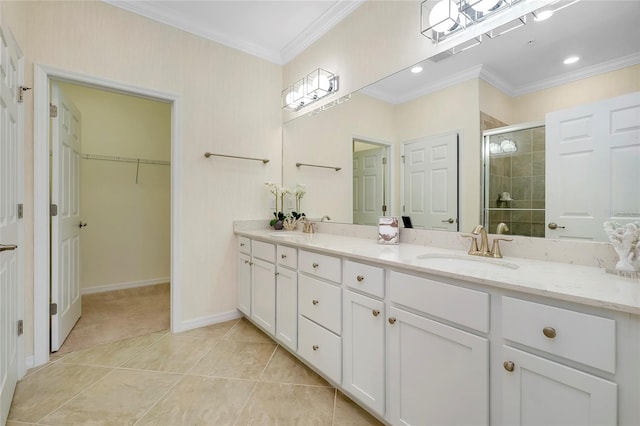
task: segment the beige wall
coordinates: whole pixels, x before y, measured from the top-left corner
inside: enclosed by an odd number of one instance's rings
[[[282,85],[282,67],[133,14],[99,1],[0,2],[2,17],[12,30],[25,54],[25,84],[32,86],[34,63],[159,91],[177,94],[182,99],[183,119],[181,125],[182,153],[180,185],[173,194],[180,202],[181,238],[176,244],[181,256],[180,275],[182,294],[180,323],[188,325],[190,321],[213,319],[218,314],[236,311],[236,265],[232,220],[267,217],[268,194],[263,188],[264,181],[279,181],[281,170],[281,125],[280,92]],[[25,107],[25,210],[26,218],[25,349],[27,357],[33,353],[33,171],[33,96],[27,96]],[[269,164],[203,157],[205,151],[247,156],[270,158]]]
[[[81,288],[87,292],[101,286],[126,285],[167,282],[170,274],[170,170],[169,166],[129,163],[85,159],[81,161],[81,219],[89,225],[81,231]],[[65,83],[58,83],[66,95],[81,112],[81,131],[82,153],[166,161],[171,161],[171,105],[168,103]]]

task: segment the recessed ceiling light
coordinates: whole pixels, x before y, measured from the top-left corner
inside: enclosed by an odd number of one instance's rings
[[[534,20],[538,22],[546,20],[550,18],[554,13],[552,10],[544,10],[534,13]]]
[[[416,66],[412,68],[411,67],[411,72],[415,74],[419,73],[423,71],[423,68],[420,66]]]
[[[569,56],[571,57],[567,57],[564,61],[564,64],[567,65],[572,64],[578,62],[580,58],[577,56]]]

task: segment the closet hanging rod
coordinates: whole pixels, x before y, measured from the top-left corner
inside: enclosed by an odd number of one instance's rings
[[[209,152],[205,152],[204,156],[207,158],[214,156],[229,158],[241,159],[250,160],[260,161],[264,164],[268,163],[271,160],[267,159],[255,158],[249,157],[237,156],[229,155],[217,154]]]
[[[333,169],[336,171],[340,171],[341,169],[341,167],[329,166],[318,165],[302,163],[296,163],[296,167],[306,166],[310,167],[325,168]]]
[[[141,159],[128,157],[112,156],[103,155],[95,154],[81,154],[81,158],[84,159],[111,161],[131,163],[145,164],[164,165],[171,165],[170,161],[157,160]]]

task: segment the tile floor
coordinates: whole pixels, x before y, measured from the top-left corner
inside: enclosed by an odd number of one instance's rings
[[[240,319],[177,334],[164,331],[127,339],[65,354],[55,354],[47,365],[33,369],[18,384],[9,416],[8,426],[29,424],[46,425],[214,425],[379,425],[378,421],[352,402],[245,319]]]

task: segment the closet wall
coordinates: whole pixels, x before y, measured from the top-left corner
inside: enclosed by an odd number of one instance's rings
[[[82,158],[81,163],[81,219],[88,224],[81,232],[81,285],[83,294],[142,285],[168,282],[170,274],[170,166],[162,165],[99,160]],[[171,129],[171,106],[165,103],[61,82],[60,86],[81,112],[82,153],[125,158],[170,161]]]

